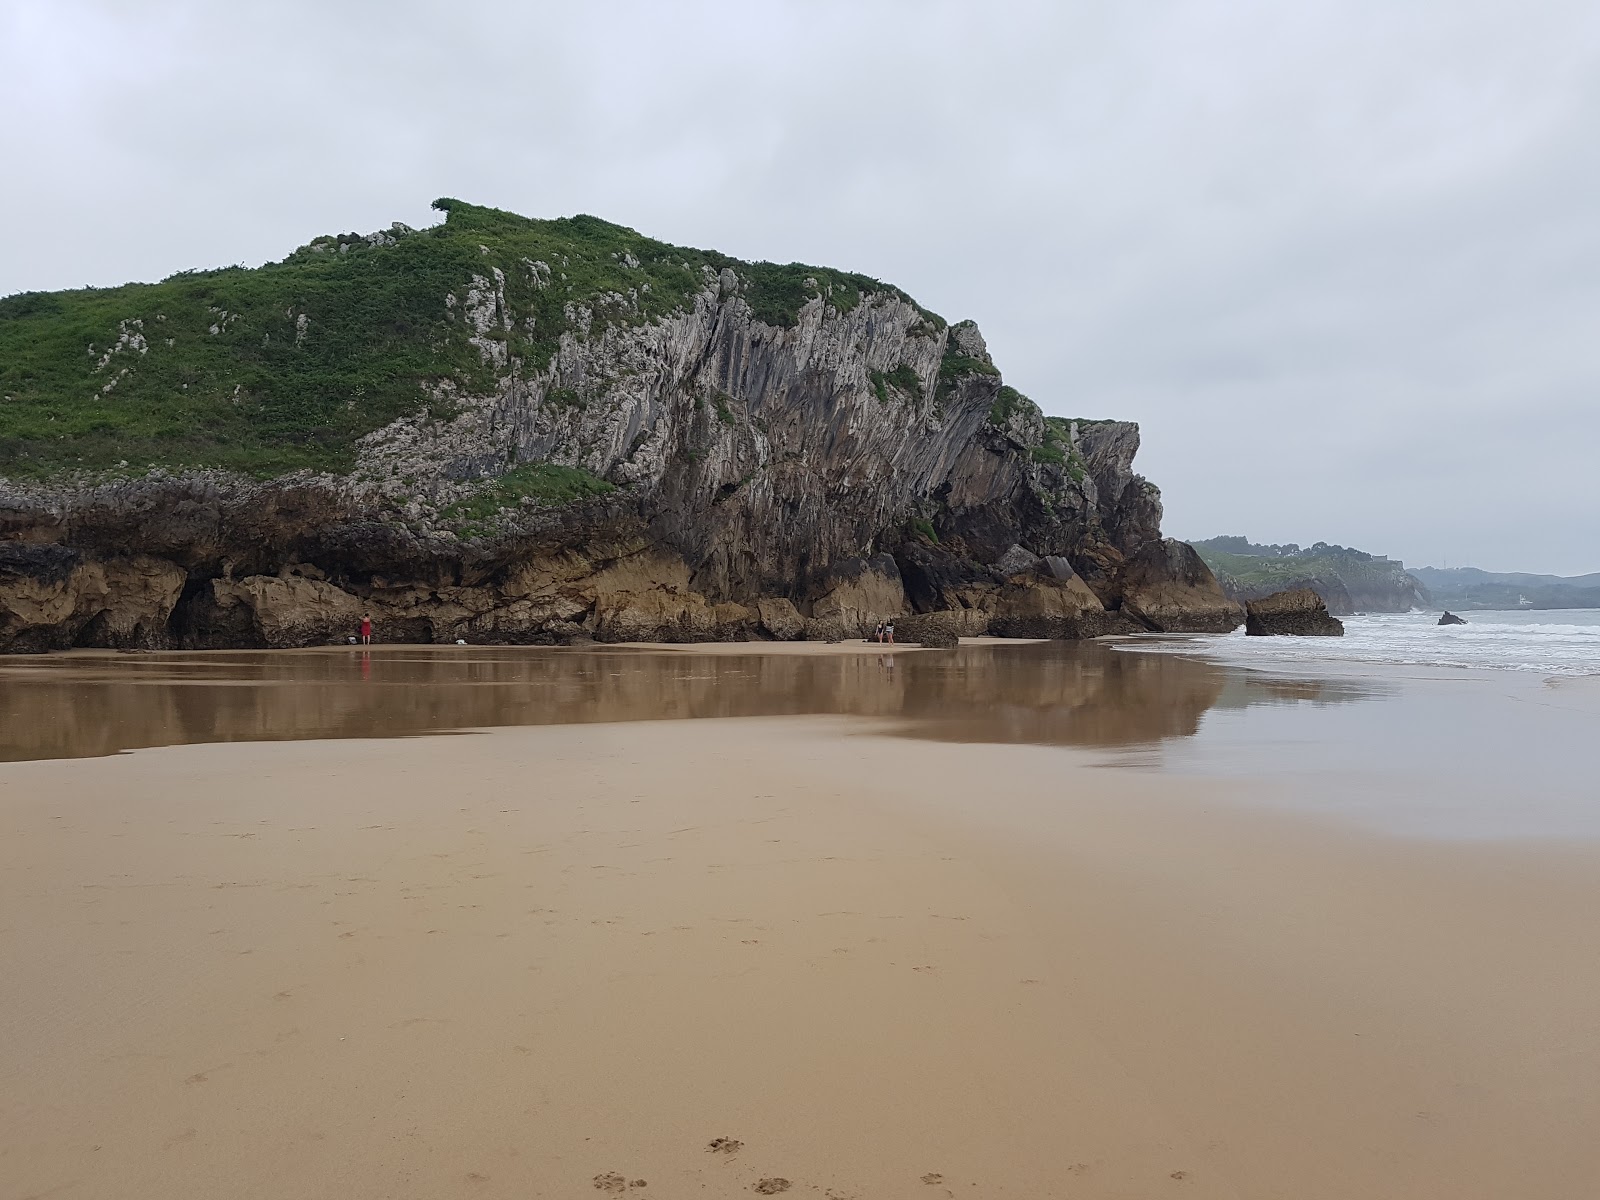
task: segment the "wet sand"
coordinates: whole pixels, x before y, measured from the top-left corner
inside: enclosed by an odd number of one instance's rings
[[[952,652],[848,643],[755,643],[543,649],[480,647],[392,646],[275,652],[234,651],[139,654],[92,652],[0,658],[0,760],[103,755],[134,748],[195,742],[408,736],[490,726],[741,716],[823,714],[911,719],[925,736],[1070,745],[1130,745],[1192,735],[1209,707],[1303,702],[1340,703],[1371,693],[1368,685],[1272,679],[1166,655],[1122,655],[1106,644],[995,642],[984,638]]]
[[[1600,1163],[1592,1132],[1600,1121],[1600,875],[1595,842],[1451,843],[1388,836],[1273,808],[1274,775],[1239,781],[1099,768],[1093,741],[1072,748],[910,738],[930,715],[890,712],[535,725],[457,736],[176,745],[118,755],[0,765],[0,1197],[451,1197],[752,1195],[1326,1198],[1590,1198]],[[1130,720],[1149,720],[1135,691]]]

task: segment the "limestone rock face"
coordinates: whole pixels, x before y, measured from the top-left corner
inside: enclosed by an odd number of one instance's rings
[[[1246,634],[1253,636],[1284,635],[1307,636],[1342,636],[1344,628],[1341,622],[1329,615],[1322,598],[1309,587],[1281,592],[1246,603]]]
[[[106,560],[102,565],[106,586],[106,606],[94,619],[80,643],[122,649],[151,649],[167,645],[167,624],[184,586],[187,574],[182,568],[167,560],[143,554]]]
[[[1226,633],[1238,627],[1245,617],[1238,603],[1228,598],[1195,550],[1188,544],[1169,539],[1146,543],[1125,568],[1121,579],[1123,611],[1153,631],[1169,632]]]
[[[991,602],[990,632],[997,636],[1023,638],[1070,639],[1098,636],[1106,631],[1106,612],[1099,600],[1083,581],[1075,575],[1067,580],[1036,575],[1011,579],[995,593]]]
[[[596,640],[608,642],[685,642],[717,640],[718,620],[714,606],[698,593],[658,589],[643,591],[624,591],[599,596],[594,609],[593,628]]]
[[[906,597],[898,569],[892,556],[882,553],[869,559],[852,558],[837,564],[827,577],[827,591],[812,604],[812,620],[806,624],[806,637],[811,640],[834,640],[866,636],[882,621],[906,612]]]
[[[1198,559],[1160,538],[1160,493],[1131,469],[1140,434],[1131,422],[1051,420],[1003,383],[974,324],[947,325],[890,288],[835,305],[814,289],[787,324],[758,319],[750,278],[729,265],[680,308],[649,321],[580,302],[547,363],[517,361],[499,336],[529,314],[510,311],[502,282],[485,274],[452,312],[470,322],[491,384],[419,384],[417,411],[367,435],[347,475],[301,473],[263,482],[208,469],[121,478],[7,479],[0,461],[0,652],[88,645],[289,646],[344,639],[370,610],[378,640],[550,644],[591,637],[603,640],[864,636],[881,619],[915,613],[969,611],[965,625],[1039,636],[1086,636],[1134,621],[1155,629],[1228,629],[1240,618]],[[568,501],[508,491],[501,481],[538,463],[612,486]]]
[[[0,542],[0,649],[37,650],[61,649],[76,645],[129,649],[167,645],[167,622],[183,586],[186,572],[171,562],[143,555],[91,560],[62,545],[31,546]]]
[[[449,640],[463,639],[471,643],[510,645],[559,645],[581,640],[590,634],[582,622],[589,612],[584,603],[570,596],[559,595],[540,599],[516,599],[506,604],[468,615],[448,626]]]
[[[943,547],[914,539],[895,550],[895,558],[909,606],[918,613],[973,606],[975,597],[996,588],[1003,579],[998,571],[952,552]]]
[[[24,650],[47,650],[70,646],[83,626],[102,608],[106,589],[103,571],[69,548],[58,546],[11,545],[0,543],[0,646]]]
[[[762,598],[756,602],[757,615],[762,629],[776,640],[784,641],[798,640],[804,632],[805,621],[792,602],[785,598]]]
[[[358,633],[364,607],[360,599],[327,582],[297,575],[273,576],[257,575],[239,579],[214,579],[189,603],[183,618],[189,625],[187,643],[200,648],[245,647],[282,648],[308,646],[340,641]]]
[[[1036,571],[1044,566],[1044,559],[1021,546],[1013,544],[994,565],[995,570],[1002,575],[1007,576]]]

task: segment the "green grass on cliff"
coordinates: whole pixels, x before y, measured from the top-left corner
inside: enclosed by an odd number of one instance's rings
[[[922,384],[913,368],[906,364],[901,364],[889,372],[871,371],[869,377],[876,397],[882,403],[887,403],[889,399],[888,389],[892,387],[911,396],[921,395]]]
[[[1038,412],[1038,407],[1032,400],[1016,389],[1004,384],[999,389],[989,411],[989,422],[998,427],[1004,427],[1015,413],[1029,409]]]
[[[461,533],[477,534],[502,511],[520,507],[524,499],[532,499],[541,505],[556,506],[614,491],[614,485],[581,469],[546,463],[520,465],[495,479],[467,499],[449,506],[442,515]]]
[[[743,263],[718,253],[671,246],[591,216],[538,220],[444,199],[444,224],[376,241],[351,234],[319,238],[275,264],[181,273],[159,283],[48,293],[26,293],[0,299],[0,477],[43,477],[64,471],[218,466],[265,478],[302,468],[341,471],[351,466],[358,438],[427,403],[431,385],[448,383],[473,392],[491,387],[496,373],[473,344],[463,308],[475,277],[491,284],[498,268],[512,328],[496,318],[485,337],[502,343],[524,371],[542,369],[578,316],[569,306],[588,305],[594,335],[607,326],[641,324],[682,308],[705,286],[705,269],[734,268],[758,320],[791,327],[803,305],[816,297],[846,312],[868,292],[902,293],[869,277],[796,264]]]
[[[1072,419],[1047,415],[1044,419],[1044,439],[1042,444],[1031,451],[1034,462],[1053,464],[1060,468],[1075,482],[1081,483],[1087,474],[1087,464],[1071,437]]]

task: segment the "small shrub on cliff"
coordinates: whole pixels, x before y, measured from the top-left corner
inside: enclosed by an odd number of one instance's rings
[[[841,313],[849,313],[870,293],[888,293],[911,302],[903,292],[872,277],[796,263],[778,264],[768,262],[742,263],[713,254],[706,257],[718,266],[731,265],[744,281],[744,295],[754,318],[762,323],[782,328],[790,328],[797,324],[801,307],[819,297],[830,307]]]
[[[941,361],[935,394],[936,404],[941,404],[962,379],[975,375],[998,377],[1000,373],[993,365],[980,359],[961,354],[952,341],[947,343],[945,352]]]
[[[912,396],[920,395],[922,385],[914,370],[909,365],[901,364],[889,372],[874,371],[870,373],[870,378],[875,394],[880,402],[887,403],[889,386],[902,392]]]
[[[477,527],[490,520],[502,511],[519,507],[524,499],[532,499],[540,504],[553,507],[614,491],[614,485],[582,469],[546,463],[521,465],[490,482],[472,497],[449,506],[442,515],[460,530],[478,532]]]
[[[991,406],[989,416],[990,423],[997,426],[1004,426],[1014,414],[1026,407],[1037,408],[1030,399],[1013,387],[1001,386]]]
[[[915,372],[909,365],[902,363],[887,374],[886,379],[888,383],[910,394],[915,395],[921,391],[922,384]]]
[[[1037,463],[1054,465],[1061,468],[1074,482],[1081,483],[1087,475],[1087,465],[1071,436],[1072,420],[1052,416],[1044,418],[1043,444],[1031,450],[1032,460]]]

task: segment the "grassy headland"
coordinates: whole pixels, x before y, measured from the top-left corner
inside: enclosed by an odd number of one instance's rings
[[[265,478],[304,468],[341,471],[351,466],[358,438],[428,404],[437,384],[471,392],[492,388],[497,374],[543,369],[564,334],[579,327],[586,307],[591,332],[610,324],[641,324],[682,309],[707,285],[707,272],[734,268],[756,319],[777,327],[793,326],[802,305],[817,297],[846,312],[870,292],[904,293],[866,276],[799,264],[745,263],[719,253],[670,245],[592,216],[538,220],[445,198],[434,203],[447,219],[434,228],[319,237],[276,264],[179,273],[159,283],[15,295],[0,300],[0,476],[41,477],[73,470],[223,467]],[[943,319],[923,311],[932,327],[943,328]]]

